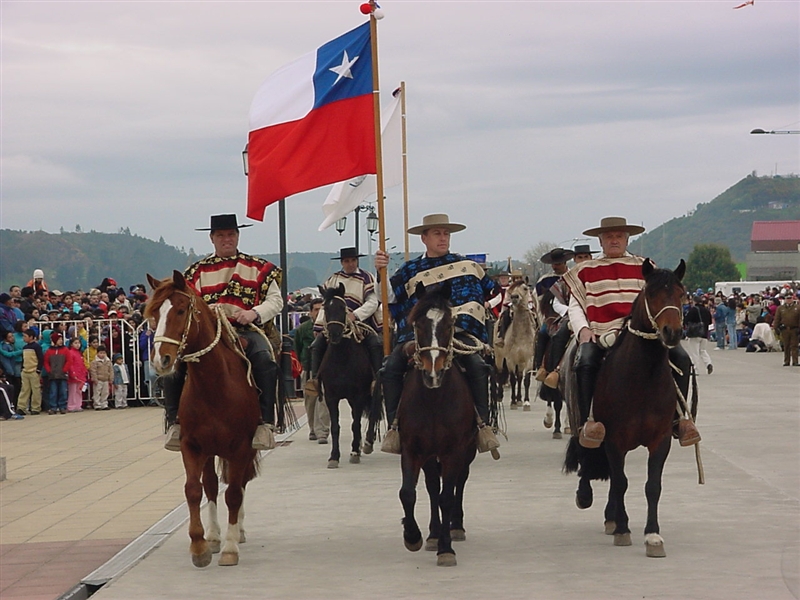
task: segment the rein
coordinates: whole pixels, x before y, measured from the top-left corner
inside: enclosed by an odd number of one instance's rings
[[[646,332],[633,328],[630,320],[628,320],[626,326],[629,331],[638,337],[649,340],[654,340],[659,339],[658,326],[656,320],[661,314],[667,310],[672,309],[678,311],[681,319],[681,323],[683,323],[683,314],[681,308],[673,305],[664,306],[654,317],[652,314],[646,296],[644,296],[644,304],[647,317],[651,326],[656,331],[652,332]]]
[[[331,324],[336,324],[343,327],[342,338],[351,338],[357,343],[361,343],[365,337],[371,333],[377,334],[373,328],[363,322],[357,321],[353,322],[345,318],[345,322],[334,320],[328,320],[326,316],[322,331],[326,339],[330,339],[328,327]],[[342,298],[335,296],[331,300],[338,300],[344,303],[346,312],[347,310],[346,301]]]

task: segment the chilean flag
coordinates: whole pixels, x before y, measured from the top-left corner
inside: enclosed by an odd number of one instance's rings
[[[248,163],[249,167],[247,215],[251,219],[262,220],[266,206],[291,195],[361,175],[376,173],[374,117],[372,90],[372,66],[370,26],[367,22],[276,71],[262,84],[253,101],[249,117]]]

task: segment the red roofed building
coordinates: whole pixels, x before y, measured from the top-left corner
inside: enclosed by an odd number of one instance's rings
[[[753,280],[797,279],[800,272],[800,220],[786,220],[784,221],[754,221],[751,233],[751,251],[746,255],[748,279]]]

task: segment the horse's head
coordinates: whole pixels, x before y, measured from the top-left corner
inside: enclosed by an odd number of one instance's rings
[[[669,348],[677,346],[681,340],[683,327],[683,300],[685,296],[685,289],[681,281],[685,273],[686,266],[683,258],[674,271],[657,268],[650,259],[646,259],[642,266],[642,272],[645,279],[645,286],[640,297],[638,311],[644,313],[644,318],[655,331],[663,345]]]
[[[528,301],[530,297],[530,289],[524,281],[520,280],[510,286],[507,292],[507,295],[514,310],[528,310]]]
[[[422,372],[422,379],[425,386],[434,389],[441,386],[445,371],[451,366],[453,353],[454,319],[452,313],[452,306],[449,300],[451,289],[450,283],[446,281],[443,285],[432,291],[427,290],[422,283],[418,283],[414,294],[417,301],[409,316],[409,322],[413,325],[416,348],[414,356],[416,368]]]
[[[323,307],[325,318],[325,329],[328,340],[331,344],[338,344],[342,339],[347,328],[348,316],[348,312],[346,302],[344,296],[345,290],[344,286],[341,282],[336,288],[325,289],[320,286],[320,290],[323,296]]]
[[[145,314],[154,330],[154,344],[151,363],[159,375],[166,375],[173,372],[186,344],[193,313],[197,310],[195,305],[197,297],[193,289],[187,285],[183,275],[175,270],[172,279],[157,280],[147,273],[148,281],[153,289],[153,294],[147,303]]]

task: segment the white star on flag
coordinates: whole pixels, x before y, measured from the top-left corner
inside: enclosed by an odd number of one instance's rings
[[[351,71],[352,67],[360,56],[355,56],[351,61],[348,56],[347,52],[345,49],[343,56],[341,65],[335,67],[331,67],[329,70],[339,75],[333,85],[336,85],[342,77],[353,78]]]

